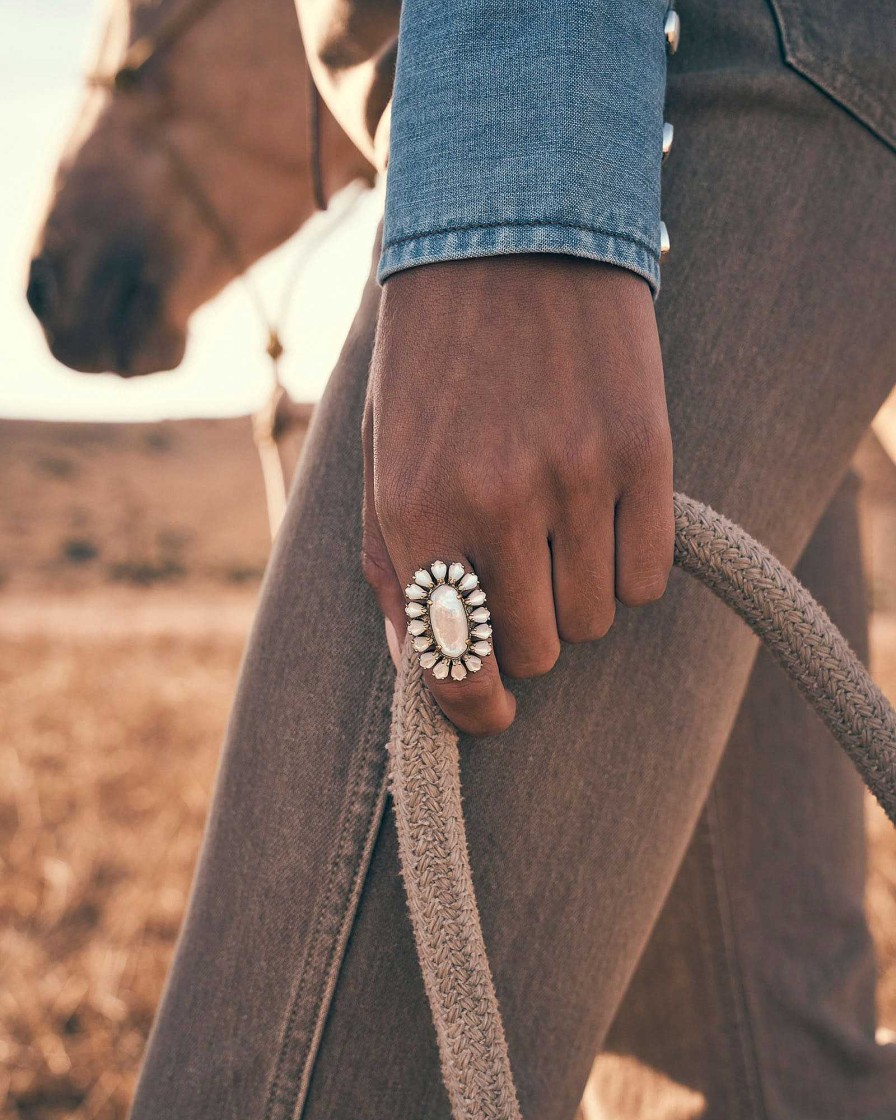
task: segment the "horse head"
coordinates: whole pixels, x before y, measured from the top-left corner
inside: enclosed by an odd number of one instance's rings
[[[133,376],[175,367],[184,355],[189,316],[243,269],[288,238],[315,209],[313,94],[293,0],[117,0],[106,26],[97,65],[56,174],[48,210],[37,239],[30,270],[27,297],[55,357],[76,370]],[[359,177],[371,178],[371,168],[321,105],[317,119],[330,192]]]

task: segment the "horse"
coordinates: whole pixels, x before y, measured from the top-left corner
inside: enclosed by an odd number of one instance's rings
[[[115,0],[75,124],[62,155],[30,264],[26,299],[41,324],[51,352],[62,363],[84,373],[113,372],[128,378],[177,367],[184,356],[190,315],[250,265],[292,235],[332,193],[356,179],[372,182],[374,170],[318,98],[310,76],[293,0]],[[280,340],[273,338],[269,352],[276,360]]]

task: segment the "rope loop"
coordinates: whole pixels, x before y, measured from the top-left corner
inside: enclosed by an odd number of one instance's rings
[[[468,853],[461,800],[458,733],[443,716],[424,683],[421,667],[408,641],[396,682],[389,745],[391,782],[402,869],[417,949],[437,1036],[443,1076],[455,1120],[522,1120],[502,1022],[481,928]],[[892,821],[896,824],[896,713],[825,612],[793,575],[744,530],[700,502],[675,494],[675,563],[708,587],[757,633],[840,743]]]

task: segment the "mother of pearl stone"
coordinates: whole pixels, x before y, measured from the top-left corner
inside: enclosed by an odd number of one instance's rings
[[[468,621],[463,602],[455,588],[447,584],[441,584],[432,591],[429,602],[429,615],[431,629],[436,642],[446,657],[453,658],[459,657],[466,651],[468,639]]]

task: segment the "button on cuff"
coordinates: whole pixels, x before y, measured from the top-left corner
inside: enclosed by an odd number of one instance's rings
[[[668,230],[664,221],[660,221],[660,258],[661,262],[666,259],[671,249],[671,245]]]
[[[678,48],[680,37],[681,24],[679,14],[673,9],[669,10],[666,16],[664,26],[664,33],[669,54],[674,54]]]
[[[664,161],[667,158],[671,150],[674,136],[674,126],[669,122],[664,122],[663,126],[662,143],[662,157]]]

